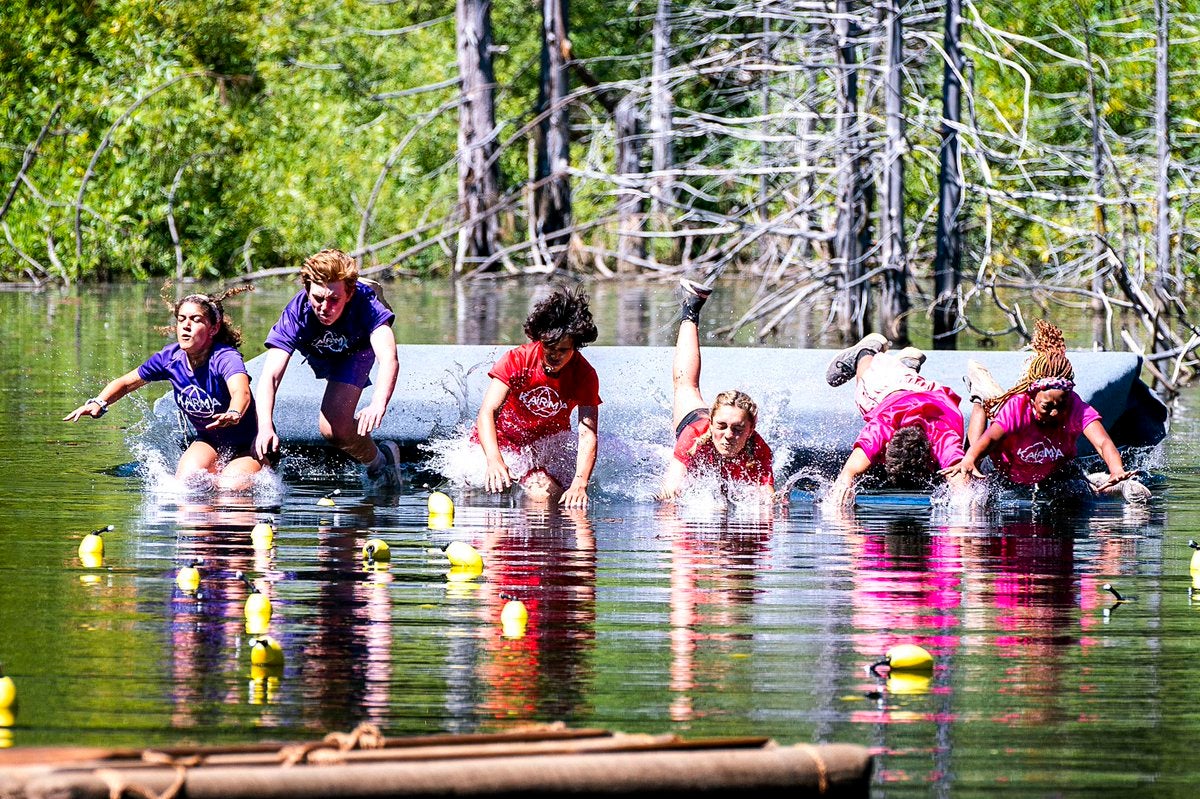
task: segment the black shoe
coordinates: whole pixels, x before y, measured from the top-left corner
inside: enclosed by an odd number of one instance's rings
[[[885,337],[878,333],[872,333],[865,336],[855,344],[837,353],[827,367],[826,378],[827,382],[830,386],[837,387],[847,382],[855,376],[858,359],[862,354],[867,353],[874,355],[887,351],[889,343]]]

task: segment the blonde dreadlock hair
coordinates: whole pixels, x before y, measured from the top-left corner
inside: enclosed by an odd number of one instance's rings
[[[1066,343],[1060,328],[1043,320],[1037,320],[1031,342],[1033,354],[1027,363],[1024,373],[1015,385],[1004,393],[982,404],[990,419],[1013,396],[1027,392],[1055,388],[1071,391],[1074,387],[1074,374],[1073,367],[1066,355]]]
[[[719,393],[715,398],[709,412],[711,418],[721,406],[730,406],[743,410],[750,416],[752,424],[756,425],[758,408],[756,403],[745,393],[735,390],[730,390]],[[711,426],[708,430],[696,439],[689,451],[688,455],[694,455],[702,445],[712,440]],[[748,455],[753,453],[754,440],[752,436],[747,442],[745,451]]]
[[[160,291],[160,295],[165,304],[171,309],[173,316],[177,315],[183,304],[193,302],[203,308],[211,323],[220,326],[214,338],[214,343],[227,344],[234,347],[239,347],[241,342],[241,331],[226,319],[223,304],[224,300],[256,288],[251,284],[243,284],[227,288],[218,294],[190,294],[178,300],[172,300],[170,296],[171,281],[166,281]],[[176,325],[171,325],[160,329],[164,334],[175,335]]]

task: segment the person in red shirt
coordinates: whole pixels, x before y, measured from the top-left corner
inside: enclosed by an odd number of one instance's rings
[[[535,454],[533,465],[522,475],[516,475],[516,481],[532,500],[559,500],[567,507],[586,508],[588,501],[587,489],[596,461],[599,394],[599,381],[595,370],[577,350],[595,341],[598,335],[585,293],[560,288],[536,306],[525,321],[524,331],[531,341],[504,354],[488,373],[492,379],[481,404],[472,438],[481,445],[487,460],[484,488],[490,492],[505,491],[514,481],[513,464],[518,454]],[[539,444],[570,430],[570,414],[578,408],[578,437],[573,476],[564,471],[560,452],[543,453]]]
[[[673,422],[675,427],[676,445],[661,486],[660,499],[671,499],[678,494],[689,476],[702,472],[717,475],[725,486],[731,483],[758,486],[764,498],[771,499],[775,493],[771,449],[755,430],[758,410],[755,402],[742,391],[731,390],[718,393],[710,408],[702,397],[699,387],[701,364],[698,323],[700,309],[711,293],[711,288],[683,278],[680,282],[684,290],[683,309],[673,360]]]

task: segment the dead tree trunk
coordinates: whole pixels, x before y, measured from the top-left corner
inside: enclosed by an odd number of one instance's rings
[[[491,0],[457,0],[456,43],[460,82],[460,96],[458,139],[458,199],[462,225],[460,229],[455,272],[461,273],[468,264],[476,264],[491,258],[498,249],[498,227],[495,208],[499,195],[500,174],[496,153],[496,128],[494,94],[495,81],[492,58]]]
[[[1171,256],[1171,231],[1169,197],[1171,151],[1169,139],[1169,80],[1168,65],[1169,43],[1169,6],[1167,0],[1155,0],[1156,36],[1155,132],[1157,153],[1156,184],[1156,262],[1154,286],[1157,303],[1162,313],[1169,314],[1173,294]]]
[[[902,102],[903,16],[900,0],[888,0],[886,9],[887,25],[886,68],[884,76],[885,109],[884,194],[880,217],[881,260],[883,267],[878,311],[879,329],[891,341],[902,346],[908,345],[907,314],[909,309],[908,286],[908,270],[904,226],[904,153],[906,149]]]
[[[674,190],[669,173],[673,166],[673,97],[669,82],[671,35],[672,0],[659,0],[653,25],[653,36],[650,91],[650,118],[649,122],[652,178],[650,186],[651,212],[659,221],[660,226],[665,227],[674,199]]]
[[[959,46],[961,0],[946,0],[943,48],[945,52],[942,95],[943,107],[939,172],[939,210],[937,222],[934,274],[935,302],[933,311],[933,344],[935,349],[956,349],[959,320],[958,296],[961,277],[962,234],[960,220],[962,198],[962,179],[959,155],[958,129],[961,117],[961,80],[963,61]]]
[[[645,203],[640,189],[641,161],[641,126],[638,111],[637,95],[629,93],[616,104],[615,117],[616,139],[616,172],[621,180],[621,188],[617,196],[618,229],[617,266],[619,272],[634,272],[640,268],[638,261],[645,261],[645,240],[641,235],[645,210]]]
[[[1102,199],[1105,195],[1104,145],[1102,135],[1095,71],[1092,58],[1092,24],[1090,19],[1081,12],[1081,21],[1084,31],[1085,54],[1087,61],[1088,110],[1091,133],[1092,174],[1090,180],[1093,195],[1098,198],[1094,215],[1095,234],[1092,249],[1095,274],[1092,280],[1093,298],[1091,304],[1093,312],[1098,317],[1104,310],[1103,298],[1105,277],[1109,262],[1106,256],[1107,224],[1106,207]]]
[[[538,130],[536,178],[537,183],[536,204],[538,217],[535,221],[538,242],[544,247],[555,265],[561,265],[567,254],[568,237],[565,232],[571,225],[571,197],[568,173],[569,161],[569,116],[566,100],[569,89],[566,63],[570,46],[567,36],[568,0],[543,0],[541,68],[536,112],[541,119]]]
[[[860,338],[866,331],[867,284],[863,279],[861,235],[865,224],[858,111],[857,59],[854,38],[858,32],[850,20],[852,0],[838,0],[838,11],[834,23],[837,48],[836,84],[838,88],[838,108],[836,116],[836,140],[840,143],[837,168],[838,178],[838,205],[835,235],[835,256],[841,263],[840,288],[835,304],[835,312],[843,337],[849,340]]]

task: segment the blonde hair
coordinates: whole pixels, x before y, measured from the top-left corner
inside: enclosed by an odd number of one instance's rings
[[[1073,367],[1066,355],[1065,340],[1061,330],[1056,326],[1043,320],[1037,320],[1031,344],[1034,353],[1027,365],[1024,373],[1015,385],[1002,394],[982,404],[990,419],[1013,396],[1027,392],[1035,382],[1047,379],[1074,381]]]
[[[706,432],[697,438],[687,454],[694,455],[700,447],[712,439],[711,425],[711,419],[718,409],[724,406],[734,407],[745,412],[750,416],[752,427],[756,426],[758,406],[747,394],[736,390],[729,390],[717,394],[709,411],[710,427]],[[746,451],[753,452],[754,443],[752,438],[747,441]]]
[[[347,289],[352,289],[358,280],[359,272],[358,265],[355,259],[338,249],[325,249],[311,256],[304,261],[300,271],[300,277],[306,291],[312,283],[327,284],[342,281],[347,282]]]

